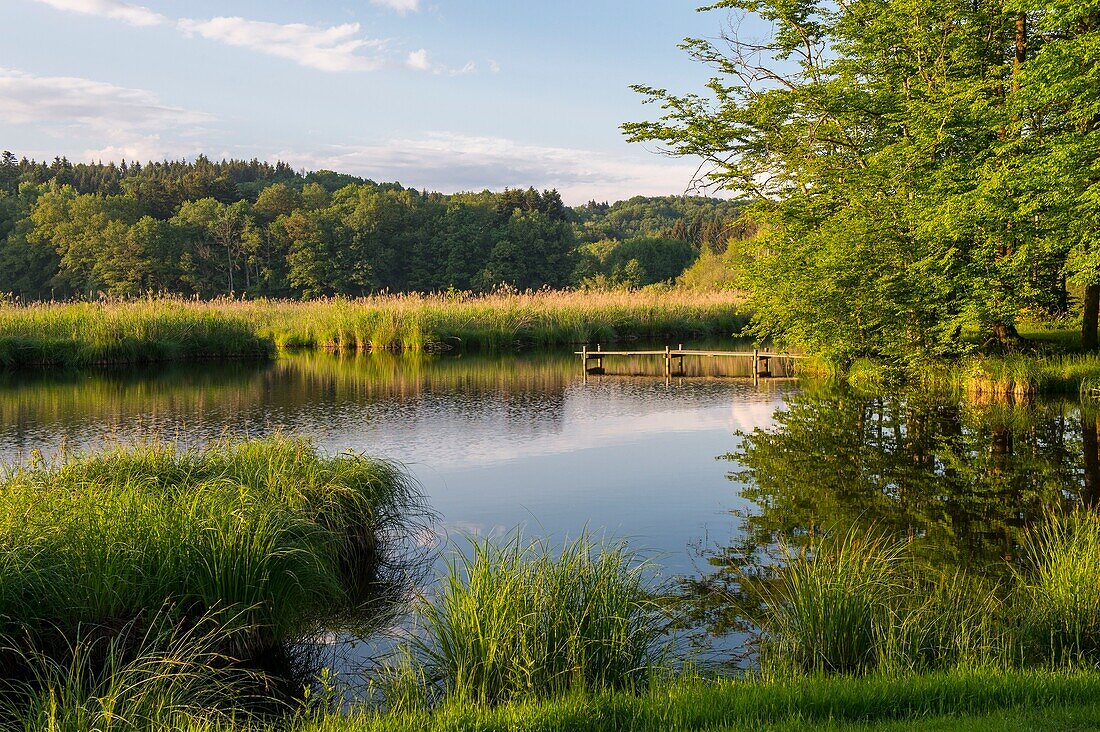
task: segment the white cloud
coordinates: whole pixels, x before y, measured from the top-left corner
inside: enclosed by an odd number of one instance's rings
[[[203,123],[213,119],[210,115],[164,104],[152,92],[76,77],[52,77],[38,76],[12,69],[0,68],[0,119],[15,124],[77,125],[99,129],[154,129]]]
[[[557,188],[569,203],[580,203],[590,199],[611,200],[637,195],[681,194],[689,187],[697,167],[686,161],[668,161],[640,150],[614,154],[582,149],[531,145],[496,137],[479,137],[437,132],[417,138],[389,140],[379,144],[334,146],[318,151],[282,151],[272,156],[298,166],[314,169],[325,168],[359,175],[379,181],[398,180],[407,185],[447,192],[518,187]]]
[[[101,148],[84,150],[84,159],[156,159],[194,154],[199,151],[197,141],[183,143],[177,138],[195,133],[195,128],[214,120],[211,115],[165,104],[152,92],[75,77],[45,77],[0,67],[0,120],[15,125],[29,125],[69,143],[77,139],[93,140]],[[163,132],[173,132],[172,139],[161,138]]]
[[[431,63],[429,59],[429,55],[427,49],[421,49],[409,53],[407,59],[407,65],[414,70],[427,71],[431,71]]]
[[[104,17],[125,22],[137,26],[154,26],[169,22],[168,18],[148,8],[116,0],[36,0],[59,10]]]
[[[404,16],[407,12],[418,12],[420,9],[420,0],[371,0],[371,3],[377,6],[388,8]]]
[[[148,8],[116,0],[35,0],[60,10],[109,18],[141,26],[149,26],[173,23],[183,33],[290,60],[303,66],[329,72],[373,71],[386,66],[400,66],[400,58],[387,51],[388,41],[362,36],[360,23],[349,23],[328,27],[298,23],[282,24],[237,17],[220,16],[204,20],[185,18],[175,21]],[[476,72],[476,66],[472,61],[457,69],[432,62],[425,48],[406,54],[405,65],[411,69],[435,74],[455,76]],[[370,0],[374,4],[384,6],[402,14],[419,11],[421,0]]]
[[[181,19],[177,26],[188,35],[196,34],[208,39],[295,61],[301,65],[325,71],[366,71],[378,69],[384,63],[380,53],[386,41],[361,37],[359,23],[352,23],[329,27],[322,27],[303,24],[279,24],[236,17],[218,17],[204,21]],[[366,57],[358,52],[365,49],[374,50],[374,54]]]
[[[408,53],[406,60],[406,65],[413,70],[442,75],[457,76],[475,73],[477,69],[476,64],[472,61],[467,62],[463,67],[454,68],[432,62],[429,52],[424,48]]]
[[[165,139],[159,134],[133,136],[101,148],[85,149],[79,159],[91,161],[119,161],[123,160],[156,161],[167,159],[193,158],[204,152],[203,147],[196,141],[189,142],[176,139]]]
[[[496,74],[501,71],[501,66],[497,61],[490,59],[488,62],[488,66],[491,73]]]

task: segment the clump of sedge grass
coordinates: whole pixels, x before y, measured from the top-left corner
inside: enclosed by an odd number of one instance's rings
[[[456,551],[436,597],[420,606],[420,624],[412,640],[409,657],[415,671],[431,686],[442,689],[449,699],[489,705],[513,699],[547,699],[578,691],[641,690],[664,661],[665,648],[661,641],[668,624],[654,600],[647,579],[650,568],[623,544],[604,544],[584,535],[555,552],[545,541],[525,542],[518,534],[502,544],[472,539],[467,551]]]
[[[244,718],[261,681],[259,675],[239,667],[221,651],[227,641],[222,620],[203,617],[183,628],[170,613],[159,613],[142,624],[133,621],[120,627],[82,626],[62,651],[28,648],[17,639],[9,639],[9,654],[24,672],[23,677],[0,684],[0,727],[6,730],[84,732],[106,732],[143,729],[176,730],[231,725],[233,718]]]
[[[80,626],[125,624],[167,604],[181,619],[222,616],[233,654],[243,657],[260,654],[372,599],[384,580],[392,549],[417,513],[420,499],[416,489],[396,466],[356,455],[321,456],[305,441],[276,438],[181,452],[165,446],[145,446],[71,458],[58,465],[32,465],[16,468],[0,482],[0,635],[31,638],[44,647],[68,645]]]
[[[1050,663],[1100,663],[1100,516],[1079,509],[1066,515],[1052,515],[1037,528],[1027,533],[1025,541],[1026,568],[1020,572],[1017,588],[1027,649],[1032,658]]]
[[[853,531],[821,540],[800,553],[787,552],[785,564],[769,578],[745,578],[761,587],[763,606],[757,620],[762,630],[762,666],[770,674],[809,673],[813,674],[928,671],[1002,663],[1013,648],[1012,636],[1004,630],[1004,612],[996,589],[963,573],[948,574],[916,563],[904,543]]]
[[[894,565],[901,560],[902,552],[898,546],[877,538],[866,538],[850,531],[837,540],[823,541],[809,550],[794,555],[788,551],[786,565],[765,588],[762,628],[763,662],[772,670],[784,669],[802,672],[857,672],[874,667],[878,659],[878,652],[892,622],[891,601],[898,591]]]

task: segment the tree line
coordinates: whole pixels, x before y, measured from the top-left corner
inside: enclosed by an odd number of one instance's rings
[[[592,202],[574,209],[564,205],[558,191],[513,190],[445,195],[328,171],[300,172],[283,163],[211,160],[75,164],[60,156],[48,164],[5,153],[0,158],[0,293],[31,299],[169,293],[207,297],[226,295],[283,297],[358,296],[384,291],[490,290],[503,285],[523,289],[576,286],[636,287],[675,278],[706,248],[721,248],[723,236],[735,230],[740,211],[736,202],[694,197],[636,198],[613,204]]]
[[[683,47],[713,73],[704,93],[679,94],[648,86],[635,87],[664,110],[658,119],[623,126],[631,140],[663,143],[670,151],[708,161],[711,183],[753,197],[751,216],[763,224],[745,272],[758,332],[842,361],[865,355],[896,360],[958,355],[972,346],[966,334],[977,329],[989,346],[1012,347],[1020,342],[1016,325],[1022,313],[1082,314],[1082,345],[1095,349],[1100,308],[1100,0],[719,0],[708,7],[736,18],[755,16],[773,30],[768,38],[731,29],[719,40],[687,39]]]

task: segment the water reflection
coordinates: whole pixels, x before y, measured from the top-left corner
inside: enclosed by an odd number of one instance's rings
[[[402,461],[422,483],[445,531],[507,531],[523,523],[538,534],[575,535],[584,528],[630,537],[643,547],[667,556],[669,572],[684,573],[693,569],[687,546],[711,532],[728,536],[733,522],[727,511],[738,500],[728,492],[724,467],[713,458],[736,447],[735,431],[767,424],[793,384],[706,378],[724,367],[710,359],[687,363],[688,370],[705,378],[664,380],[661,359],[619,360],[614,370],[635,375],[582,378],[579,359],[570,353],[474,357],[381,354],[348,356],[301,354],[264,366],[233,364],[170,369],[153,374],[116,372],[44,378],[10,376],[0,382],[0,460],[15,461],[38,449],[49,456],[63,449],[93,448],[106,442],[158,439],[189,445],[223,437],[284,432],[308,435],[326,450],[351,449]]]
[[[776,558],[777,545],[799,548],[824,532],[870,529],[910,540],[921,555],[941,566],[959,566],[1001,580],[1019,560],[1020,536],[1049,510],[1080,504],[1096,507],[1100,501],[1100,410],[1074,401],[1047,401],[1027,406],[979,405],[917,393],[871,395],[833,388],[811,388],[791,398],[775,418],[774,426],[750,430],[729,457],[736,465],[730,476],[748,506],[735,511],[739,527],[726,545],[705,547],[703,554],[716,573],[685,580],[695,618],[706,623],[715,633],[747,629],[743,619],[757,598],[742,593],[741,573],[756,574]]]

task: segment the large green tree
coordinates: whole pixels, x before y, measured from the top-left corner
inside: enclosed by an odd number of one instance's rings
[[[753,216],[768,222],[747,277],[760,333],[844,361],[866,354],[900,361],[964,352],[963,328],[976,327],[997,345],[1011,345],[1016,337],[1014,322],[1022,307],[1056,307],[1064,301],[1062,273],[1067,243],[1052,235],[1054,220],[1037,212],[1037,197],[1046,193],[1032,165],[1044,149],[1028,94],[1047,83],[1029,71],[1045,53],[1045,39],[1028,37],[1029,23],[1051,23],[1052,3],[1032,0],[1034,7],[1009,8],[1002,0],[859,0],[838,4],[821,0],[723,0],[703,9],[755,14],[773,27],[771,37],[755,44],[732,32],[722,40],[687,39],[685,49],[716,72],[705,94],[679,95],[654,87],[636,87],[664,110],[658,120],[624,125],[631,140],[662,142],[675,154],[701,157],[710,164],[710,182],[754,197]],[[1087,48],[1074,47],[1067,56],[1088,67]],[[1089,263],[1076,270],[1095,272]]]

